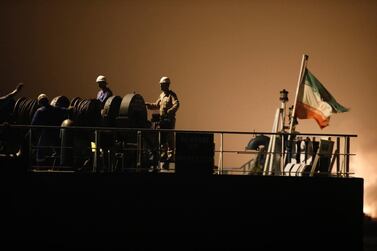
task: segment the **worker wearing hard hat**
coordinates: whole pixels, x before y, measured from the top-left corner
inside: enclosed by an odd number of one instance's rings
[[[161,78],[159,82],[162,92],[156,102],[152,103],[146,103],[146,107],[151,110],[155,110],[159,109],[160,119],[159,128],[164,129],[175,129],[176,113],[179,107],[179,101],[176,94],[171,90],[169,89],[171,81],[168,77],[165,76]],[[164,133],[161,140],[162,150],[161,159],[169,161],[173,158],[174,142],[173,133]]]
[[[99,75],[96,80],[96,82],[98,85],[98,86],[100,89],[97,94],[97,100],[99,100],[102,104],[103,107],[107,99],[108,98],[114,94],[112,92],[109,87],[108,89],[108,84],[105,76],[101,75]]]
[[[60,131],[58,128],[38,127],[32,129],[32,141],[37,140],[37,146],[36,161],[41,164],[50,164],[51,158],[56,158],[58,153],[58,146],[60,146]],[[42,93],[38,96],[37,101],[39,107],[34,114],[30,125],[45,126],[60,126],[63,121],[68,118],[68,109],[61,107],[56,107],[49,104],[49,99],[47,95]]]

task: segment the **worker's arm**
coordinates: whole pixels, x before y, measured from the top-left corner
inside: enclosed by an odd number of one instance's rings
[[[171,108],[167,110],[167,114],[170,115],[175,115],[175,114],[179,107],[179,101],[177,95],[173,92],[171,93],[172,101],[172,106]]]
[[[161,99],[160,97],[155,101],[157,102],[151,103],[146,103],[146,105],[147,109],[154,110],[161,108],[160,107]]]

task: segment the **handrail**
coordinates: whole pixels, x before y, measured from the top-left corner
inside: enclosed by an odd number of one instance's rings
[[[236,147],[228,142],[238,141],[233,139],[236,136],[249,136],[253,137],[258,135],[279,136],[283,139],[289,134],[285,132],[261,132],[205,130],[188,130],[166,129],[140,128],[100,127],[72,126],[67,127],[55,126],[22,125],[8,124],[0,124],[0,128],[19,129],[27,129],[30,133],[30,140],[29,157],[32,168],[36,150],[44,148],[59,148],[60,151],[64,150],[71,151],[71,146],[59,145],[55,146],[43,145],[37,145],[31,141],[31,137],[35,129],[51,129],[71,131],[70,130],[86,131],[93,134],[92,138],[96,147],[85,146],[81,149],[87,150],[93,153],[93,158],[91,172],[98,172],[102,170],[103,162],[108,162],[110,171],[119,170],[118,165],[124,169],[124,164],[130,156],[130,154],[136,154],[136,170],[140,170],[144,168],[144,158],[147,150],[152,153],[149,155],[158,159],[158,167],[154,167],[159,170],[160,162],[159,155],[162,150],[159,143],[154,147],[150,149],[145,144],[144,139],[149,135],[158,135],[158,142],[160,142],[160,133],[169,132],[175,135],[184,133],[201,134],[212,134],[215,136],[214,140],[217,144],[213,151],[214,159],[218,159],[217,167],[214,160],[214,170],[217,168],[216,174],[229,174],[229,172],[239,172],[243,170],[245,175],[249,172],[245,169],[250,169],[254,159],[258,157],[259,151],[242,150],[239,148],[245,148],[247,142],[243,141],[242,145]],[[331,167],[335,164],[334,173],[343,176],[348,176],[352,174],[350,171],[350,158],[356,154],[350,152],[351,143],[351,139],[358,136],[355,134],[339,134],[301,133],[293,133],[295,140],[304,140],[305,138],[312,137],[319,140],[332,138],[336,152],[328,154],[331,159]],[[108,148],[104,151],[101,142],[102,132],[124,132],[125,134],[115,135],[121,137],[128,137],[130,132],[135,133],[135,142],[130,142],[116,147]],[[289,155],[288,150],[272,149],[267,152],[265,148],[264,154],[271,157],[272,162],[277,156],[280,160],[278,162],[280,167],[275,166],[272,170],[273,162],[269,163],[269,170],[263,171],[267,175],[273,175],[274,170],[280,170],[281,175],[287,175],[285,162],[281,161],[281,159]],[[249,154],[253,154],[252,158],[237,166],[224,162],[229,160],[230,155],[234,158],[245,158]],[[277,144],[276,147],[285,146],[287,143]],[[174,160],[171,164],[174,172],[175,164]],[[0,158],[5,154],[0,151]],[[320,153],[314,153],[312,161],[314,160],[314,156]],[[117,154],[116,150],[123,154]],[[318,161],[311,163],[316,165]],[[57,168],[54,163],[54,170]]]
[[[116,131],[154,131],[152,132],[161,131],[171,132],[188,133],[221,134],[221,133],[226,134],[252,135],[290,135],[286,132],[279,132],[275,133],[271,132],[242,131],[232,131],[210,130],[194,130],[172,129],[164,129],[142,128],[132,128],[110,127],[104,127],[72,126],[68,127],[54,126],[28,125],[12,124],[0,124],[0,127],[31,128],[51,128],[70,129],[89,130],[87,129],[96,130],[102,130],[109,131],[107,130]],[[358,134],[336,134],[332,133],[328,134],[312,133],[298,133],[296,132],[291,134],[297,136],[303,135],[308,136],[313,136],[344,137],[358,137]]]

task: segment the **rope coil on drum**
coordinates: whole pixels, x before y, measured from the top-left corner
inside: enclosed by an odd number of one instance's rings
[[[76,122],[74,123],[78,126],[101,126],[101,102],[95,99],[81,99],[77,98],[73,100],[72,100],[71,104],[72,108],[71,115],[71,119]]]
[[[122,99],[120,96],[110,96],[106,101],[104,107],[101,112],[101,115],[103,119],[103,122],[104,126],[115,126],[115,121],[117,116],[118,116]]]
[[[35,112],[39,107],[38,102],[36,99],[32,99],[24,97],[17,99],[13,111],[13,122],[20,125],[30,125]]]
[[[1,141],[0,143],[1,153],[8,155],[17,156],[20,162],[28,161],[28,153],[29,149],[28,144],[29,141],[26,136],[29,131],[27,128],[3,127],[0,132],[0,137]],[[11,124],[26,125],[30,125],[35,112],[39,107],[37,100],[24,97],[20,97],[17,101],[12,101],[11,105],[14,105],[7,108],[11,112],[8,117],[6,121]]]

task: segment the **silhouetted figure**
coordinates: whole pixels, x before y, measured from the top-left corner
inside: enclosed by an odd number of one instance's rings
[[[36,159],[37,163],[43,163],[50,164],[48,160],[57,156],[57,150],[60,146],[60,141],[59,128],[40,128],[36,129],[33,129],[32,136],[33,138],[37,138],[37,150]],[[31,125],[50,126],[60,126],[64,120],[68,117],[68,112],[66,108],[56,107],[50,105],[49,100],[46,94],[40,94],[38,97],[38,103],[40,107],[35,113],[32,120]]]
[[[160,117],[159,126],[160,129],[175,129],[176,117],[176,113],[179,107],[179,101],[176,94],[171,90],[169,89],[171,81],[168,77],[162,77],[159,82],[162,92],[156,102],[152,103],[146,103],[146,107],[151,110],[155,110],[159,109],[159,113]],[[171,161],[173,157],[174,147],[174,137],[173,133],[169,132],[161,133],[161,149],[162,147],[161,160],[164,161]]]
[[[12,112],[15,101],[13,98],[22,88],[23,87],[23,83],[19,83],[15,89],[11,92],[4,96],[0,97],[0,123],[2,123],[8,120],[9,117],[11,112]]]
[[[100,89],[97,94],[97,99],[102,103],[102,107],[103,107],[107,99],[108,98],[114,94],[112,92],[109,87],[108,89],[108,84],[105,76],[101,75],[99,75],[96,80],[96,83],[98,83],[98,86]]]

